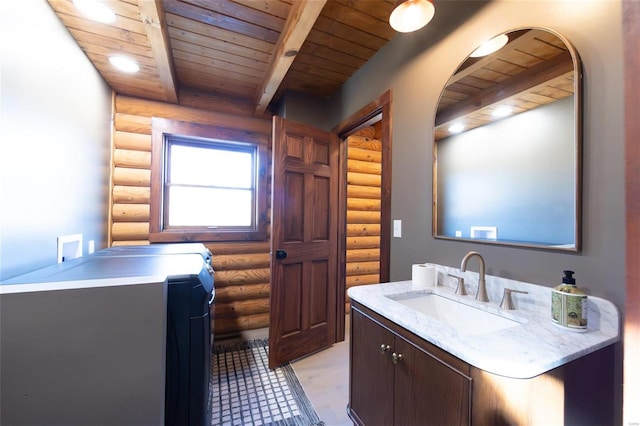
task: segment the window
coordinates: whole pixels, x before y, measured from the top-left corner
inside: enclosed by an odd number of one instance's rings
[[[265,173],[267,136],[262,134],[155,118],[152,122],[152,159],[151,184],[150,241],[156,242],[247,240],[266,239],[266,192],[267,186]]]

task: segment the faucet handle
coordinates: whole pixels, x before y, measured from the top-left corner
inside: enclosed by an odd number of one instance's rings
[[[506,289],[505,287],[502,301],[500,305],[501,308],[507,310],[515,310],[515,306],[514,305],[511,297],[511,293],[515,293],[528,294],[528,292],[526,291],[518,290],[507,288]]]
[[[457,286],[455,290],[455,294],[460,295],[467,295],[466,289],[464,283],[464,278],[460,276],[452,274],[448,274],[449,277],[456,278],[458,282]]]

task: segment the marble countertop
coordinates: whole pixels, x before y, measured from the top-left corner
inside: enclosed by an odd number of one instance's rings
[[[460,270],[440,265],[426,264],[438,269],[438,286],[416,288],[411,280],[380,284],[351,287],[348,291],[349,297],[418,336],[448,352],[475,367],[494,374],[514,378],[531,378],[614,343],[619,340],[619,314],[614,304],[602,298],[588,296],[588,330],[581,333],[569,331],[555,325],[551,320],[551,288],[487,275],[486,280],[490,302],[482,303],[475,300],[478,274],[473,272],[460,274]],[[516,326],[480,335],[465,333],[402,304],[388,297],[392,296],[397,300],[417,292],[424,293],[434,293],[522,323]],[[499,307],[504,287],[528,292],[528,294],[512,294],[517,310],[505,311]],[[454,293],[454,280],[448,278],[448,274],[463,275],[469,296],[459,296]]]

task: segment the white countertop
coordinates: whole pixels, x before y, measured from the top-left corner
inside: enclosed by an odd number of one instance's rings
[[[348,291],[349,297],[411,332],[477,368],[494,374],[515,378],[531,378],[614,343],[619,340],[619,314],[614,304],[602,298],[588,296],[588,330],[582,333],[573,332],[557,327],[551,320],[551,288],[487,275],[486,280],[490,302],[482,303],[475,300],[478,274],[473,272],[463,273],[469,296],[458,296],[454,294],[453,280],[446,278],[449,273],[459,275],[459,270],[441,265],[426,264],[436,267],[439,273],[438,286],[417,289],[408,281],[352,287]],[[435,293],[523,323],[524,324],[482,335],[465,334],[446,324],[390,299],[388,295],[396,297],[407,296],[417,291]],[[507,311],[499,308],[504,287],[526,291],[530,294],[512,294],[517,310]]]
[[[46,282],[31,282],[11,284],[0,284],[0,295],[7,294],[67,290],[106,287],[119,286],[136,285],[152,283],[162,283],[167,281],[167,275],[146,275],[140,276],[116,278],[89,279],[83,280],[65,280]]]
[[[140,255],[119,255],[115,254],[103,256],[97,254],[74,259],[59,264],[55,264],[0,282],[0,294],[6,294],[91,288],[144,284],[150,282],[161,283],[167,281],[168,276],[177,277],[187,277],[199,274],[203,269],[203,258],[197,254],[178,254],[164,255],[160,254]]]

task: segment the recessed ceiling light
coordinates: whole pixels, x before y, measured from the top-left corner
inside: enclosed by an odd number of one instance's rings
[[[455,134],[462,132],[465,128],[464,124],[462,123],[453,123],[448,129],[450,133]]]
[[[132,59],[125,56],[113,56],[108,59],[114,67],[123,72],[130,73],[134,73],[139,71],[140,69],[139,65]]]
[[[513,108],[509,106],[503,105],[504,106],[500,106],[497,108],[492,112],[492,116],[498,118],[502,118],[508,116],[513,112]]]
[[[486,56],[497,51],[507,44],[509,39],[506,34],[502,34],[485,42],[468,56],[473,57],[479,57]]]
[[[87,17],[92,20],[103,23],[108,24],[115,22],[116,18],[116,14],[103,2],[99,0],[73,0],[74,5]]]

